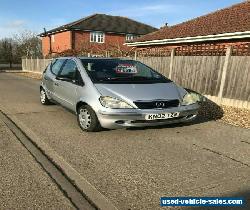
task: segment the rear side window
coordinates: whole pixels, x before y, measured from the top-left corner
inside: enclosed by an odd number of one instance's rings
[[[59,72],[61,69],[61,68],[65,61],[65,59],[58,59],[57,61],[56,59],[54,63],[53,61],[51,68],[51,72],[57,76]]]

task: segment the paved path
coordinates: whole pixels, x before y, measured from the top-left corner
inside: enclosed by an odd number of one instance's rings
[[[163,196],[250,196],[250,130],[236,127],[213,121],[197,124],[168,126],[154,128],[104,131],[97,133],[85,133],[81,131],[77,124],[75,116],[58,105],[42,106],[39,101],[39,81],[4,73],[0,73],[0,105],[8,110],[8,116],[14,116],[32,130],[37,136],[51,147],[116,206],[121,210],[136,209],[159,209],[159,198]]]

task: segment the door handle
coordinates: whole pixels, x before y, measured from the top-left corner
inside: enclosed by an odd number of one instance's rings
[[[54,83],[55,86],[59,86],[59,84],[58,83]]]

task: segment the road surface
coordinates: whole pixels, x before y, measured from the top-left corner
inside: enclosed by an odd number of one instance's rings
[[[250,130],[232,126],[218,122],[212,121],[200,123],[196,122],[191,125],[170,125],[162,127],[138,129],[107,130],[96,133],[84,133],[78,126],[74,115],[58,105],[42,106],[39,101],[39,81],[19,76],[9,73],[0,73],[0,107],[6,108],[8,117],[14,116],[34,132],[36,136],[47,144],[82,176],[86,179],[114,204],[120,210],[137,209],[162,209],[159,205],[159,199],[163,196],[241,196],[250,197]]]

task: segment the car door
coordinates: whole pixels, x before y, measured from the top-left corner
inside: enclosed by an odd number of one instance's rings
[[[77,96],[78,98],[77,90],[80,86],[79,87],[79,82],[78,75],[79,77],[77,65],[73,59],[68,59],[64,65],[63,65],[62,69],[59,73],[58,78],[58,84],[55,88],[55,91],[57,95],[58,99],[62,105],[72,110],[74,110],[77,102]]]
[[[55,88],[57,85],[57,79],[56,79],[62,67],[66,60],[67,59],[55,59],[50,65],[46,71],[45,75],[44,76],[44,81],[47,94],[53,99],[57,101],[56,92],[55,93]]]

